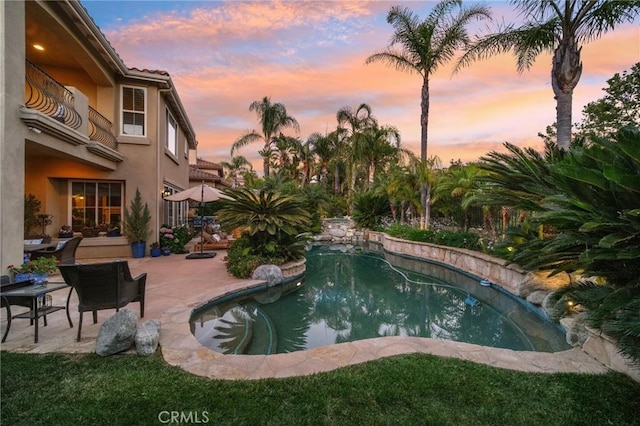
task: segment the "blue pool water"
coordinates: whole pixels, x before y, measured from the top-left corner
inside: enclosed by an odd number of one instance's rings
[[[214,350],[227,354],[261,354],[284,353],[339,343],[385,336],[413,336],[457,341],[502,348],[550,352],[568,349],[563,332],[557,325],[548,321],[531,305],[496,288],[480,286],[478,278],[441,265],[367,250],[346,250],[345,246],[314,248],[307,253],[307,269],[303,282],[296,281],[260,292],[242,294],[232,300],[214,301],[191,315],[191,330],[200,343]]]

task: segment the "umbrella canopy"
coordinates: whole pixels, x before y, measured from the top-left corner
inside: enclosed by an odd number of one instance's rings
[[[215,188],[202,183],[202,184],[174,194],[164,197],[165,200],[170,201],[184,201],[191,200],[199,202],[209,202],[216,201],[220,199],[231,199],[231,197],[225,196],[222,192]]]

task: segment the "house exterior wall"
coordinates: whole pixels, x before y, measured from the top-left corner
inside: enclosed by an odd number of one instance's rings
[[[0,99],[0,270],[0,274],[6,274],[8,264],[19,264],[22,260],[23,231],[22,227],[24,203],[24,164],[26,127],[20,123],[16,106],[24,103],[24,63],[25,57],[24,44],[16,34],[24,34],[24,2],[0,2],[0,57],[2,61],[0,65],[0,87],[3,95]]]
[[[53,223],[46,228],[46,233],[55,238],[60,227],[71,222],[70,180],[121,182],[123,186],[122,210],[129,207],[137,188],[150,209],[152,217],[148,242],[157,240],[158,230],[162,222],[163,206],[162,191],[165,184],[181,189],[189,188],[189,166],[184,147],[195,148],[195,137],[168,73],[128,69],[111,49],[81,6],[74,0],[54,2],[0,2],[0,42],[2,89],[0,128],[2,139],[0,146],[0,239],[2,269],[22,261],[24,195],[31,193],[42,203],[40,213],[53,214]],[[73,96],[73,107],[83,122],[73,129],[67,120],[61,121],[30,106],[26,108],[26,92],[30,91],[28,74],[34,67],[24,62],[28,60],[57,83],[67,88]],[[144,87],[146,91],[146,137],[121,136],[121,85]],[[77,257],[124,257],[132,255],[125,237],[83,239]],[[27,33],[34,28],[42,28],[44,40],[70,50],[52,61],[36,55],[30,48]],[[88,108],[93,108],[112,124],[113,145],[91,137]],[[166,150],[166,111],[168,107],[177,122],[178,147],[174,156]],[[54,62],[68,58],[68,66]]]

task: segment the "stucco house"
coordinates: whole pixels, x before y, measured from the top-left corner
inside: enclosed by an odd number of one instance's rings
[[[0,103],[0,241],[2,274],[8,265],[22,262],[24,237],[23,225],[25,194],[33,194],[41,203],[40,212],[52,215],[52,222],[45,231],[55,238],[61,225],[71,225],[76,232],[88,224],[113,223],[125,228],[124,211],[139,188],[144,202],[148,203],[152,216],[150,241],[155,241],[161,224],[179,225],[187,222],[188,204],[164,202],[163,196],[189,188],[189,158],[197,148],[196,135],[168,72],[127,67],[78,0],[0,2],[0,42],[2,99]],[[100,237],[83,239],[77,257],[122,257],[132,255],[126,237]]]

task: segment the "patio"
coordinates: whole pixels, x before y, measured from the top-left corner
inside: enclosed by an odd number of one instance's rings
[[[605,373],[608,369],[578,348],[556,353],[521,352],[439,340],[403,337],[388,337],[335,345],[299,352],[266,356],[252,355],[222,355],[201,346],[191,334],[188,321],[193,309],[213,298],[259,282],[238,279],[227,274],[224,261],[225,252],[220,250],[214,259],[186,260],[184,255],[172,255],[155,258],[127,259],[133,276],[147,271],[145,315],[140,321],[159,319],[161,323],[160,349],[164,358],[169,364],[178,366],[191,373],[210,378],[229,379],[254,379],[270,377],[288,377],[326,371],[383,357],[416,352],[463,359],[503,368],[532,372],[564,372]],[[95,351],[95,340],[102,322],[116,311],[98,311],[98,324],[93,324],[90,315],[85,315],[81,342],[76,341],[78,316],[76,294],[71,299],[70,307],[74,328],[69,328],[66,316],[62,311],[48,315],[48,327],[39,327],[39,343],[33,344],[33,329],[26,320],[13,321],[6,341],[2,346],[2,350],[25,353],[90,353]],[[61,291],[52,293],[54,305],[64,305],[68,292]],[[6,326],[6,311],[1,309],[2,331]],[[139,314],[139,304],[133,303],[127,307]],[[61,275],[54,275],[49,281],[61,281]],[[84,263],[106,260],[79,259]],[[15,312],[22,311],[21,307],[15,307]]]

